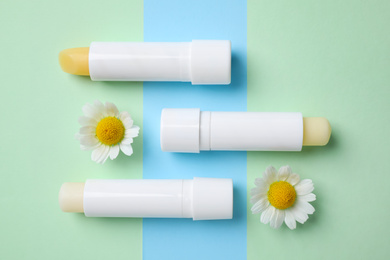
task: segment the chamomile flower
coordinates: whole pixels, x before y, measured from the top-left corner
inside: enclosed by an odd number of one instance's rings
[[[313,206],[309,202],[315,201],[316,197],[312,192],[314,188],[312,181],[309,179],[300,180],[299,174],[292,173],[290,166],[282,166],[277,173],[275,167],[269,166],[263,174],[263,178],[259,178],[255,179],[255,185],[257,186],[250,191],[251,198],[250,200],[253,205],[251,209],[253,214],[261,213],[260,221],[265,224],[270,223],[270,226],[274,228],[278,228],[285,222],[290,229],[296,229],[296,221],[302,224],[306,222],[309,214],[313,214],[315,210]]]
[[[129,156],[132,155],[133,151],[131,144],[133,143],[133,138],[138,137],[140,127],[133,125],[133,120],[128,112],[124,111],[120,113],[115,105],[107,101],[104,106],[100,101],[96,101],[92,104],[86,104],[82,109],[84,116],[81,116],[78,120],[81,126],[80,131],[76,134],[76,138],[80,141],[80,148],[83,150],[92,150],[91,160],[102,164],[110,157],[111,160],[116,159],[121,149],[124,154]]]

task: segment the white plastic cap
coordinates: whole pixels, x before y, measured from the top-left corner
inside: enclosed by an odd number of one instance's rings
[[[200,151],[199,145],[200,143],[200,134],[199,130],[200,124],[200,111],[199,107],[194,109],[163,109],[161,116],[161,126],[160,137],[161,147],[162,151],[178,152],[199,153]]]
[[[193,220],[202,220],[225,219],[232,219],[233,215],[233,184],[232,179],[204,178],[196,178],[195,176],[193,183]]]
[[[191,50],[191,80],[192,84],[230,84],[231,80],[231,42],[228,40],[193,40]]]

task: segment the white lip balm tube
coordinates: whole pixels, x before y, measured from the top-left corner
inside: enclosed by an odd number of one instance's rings
[[[124,217],[147,218],[192,218],[195,220],[232,219],[233,213],[233,184],[231,179],[203,178],[195,178],[192,180],[151,180],[147,179],[133,180],[88,180],[84,183],[64,183],[61,188],[59,194],[59,200],[60,208],[65,212],[84,212],[85,216],[90,217]]]
[[[301,113],[289,112],[284,113],[278,112],[220,112],[200,111],[200,109],[163,109],[161,116],[161,133],[160,131],[161,150],[169,152],[178,152],[199,153],[200,151],[215,150],[250,151],[300,151],[303,145],[310,146],[321,146],[327,144],[329,140],[331,131],[330,125],[327,119],[319,117],[313,117],[303,118]]]
[[[93,81],[173,81],[192,82],[192,84],[230,84],[231,78],[231,42],[228,40],[194,40],[190,42],[92,42],[89,48],[76,48],[63,50],[59,56],[60,65],[65,72],[78,75],[89,75]]]

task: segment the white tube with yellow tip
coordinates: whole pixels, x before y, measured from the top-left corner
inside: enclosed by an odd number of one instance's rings
[[[152,180],[148,179],[132,180],[88,180],[84,183],[64,183],[61,188],[59,194],[59,202],[61,210],[65,212],[82,212],[88,217],[124,217],[147,218],[191,218],[195,220],[232,219],[233,215],[233,184],[231,179],[205,178],[195,178],[192,180]]]
[[[163,109],[161,116],[161,128],[160,132],[161,142],[161,150],[171,152],[180,152],[199,153],[200,151],[215,150],[248,151],[301,151],[303,146],[322,146],[328,143],[331,133],[331,128],[327,119],[320,117],[308,117],[304,118],[301,113],[289,112],[284,113],[280,112],[220,112],[200,111],[200,109]]]
[[[228,40],[194,40],[190,42],[92,42],[90,47],[66,49],[60,52],[59,57],[60,67],[66,72],[78,75],[89,75],[93,81],[175,81],[190,82],[193,84],[230,84],[231,78],[231,42]]]

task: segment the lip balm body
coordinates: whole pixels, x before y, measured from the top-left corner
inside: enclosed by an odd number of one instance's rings
[[[72,74],[83,75],[90,75],[91,79],[95,81],[173,81],[192,82],[192,84],[230,84],[231,76],[231,43],[227,40],[194,40],[191,42],[174,42],[170,43],[148,42],[92,42],[89,48],[79,48],[67,49],[61,52],[59,56],[60,65],[64,71]]]
[[[200,111],[200,109],[163,109],[161,117],[161,147],[163,151],[176,152],[189,152],[198,153],[199,151],[212,150],[255,151],[300,151],[303,145],[313,146],[316,145],[325,145],[328,141],[330,137],[331,129],[328,121],[324,118],[303,118],[301,113],[259,112],[220,112]]]
[[[59,195],[59,201],[61,209],[66,212],[84,212],[85,216],[90,217],[121,217],[154,218],[193,218],[193,220],[222,219],[231,219],[233,207],[233,186],[232,179],[195,178],[192,180],[150,180],[146,179],[136,180],[88,180],[84,183],[64,183],[61,188]]]

